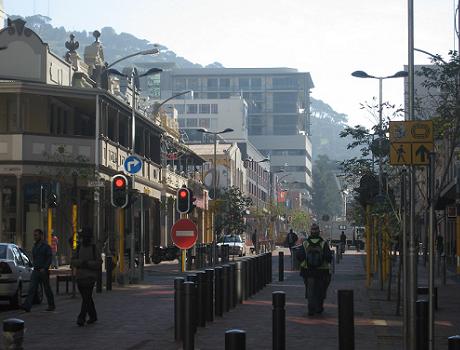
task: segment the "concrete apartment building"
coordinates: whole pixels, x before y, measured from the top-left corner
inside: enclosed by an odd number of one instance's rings
[[[251,143],[266,156],[271,156],[271,171],[276,173],[282,169],[291,175],[285,179],[292,183],[293,192],[305,193],[304,199],[308,199],[312,184],[312,165],[311,158],[312,150],[309,136],[310,118],[309,112],[310,100],[310,89],[314,87],[310,74],[299,72],[295,69],[284,68],[190,68],[188,69],[178,69],[161,73],[161,97],[164,99],[186,90],[193,90],[195,99],[206,99],[213,100],[230,99],[235,96],[243,97],[248,106],[248,138]]]

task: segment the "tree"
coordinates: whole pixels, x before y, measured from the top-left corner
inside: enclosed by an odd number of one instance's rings
[[[309,232],[310,222],[311,221],[310,216],[307,212],[299,210],[295,211],[291,214],[292,218],[291,225],[293,229],[299,232]]]
[[[337,165],[335,161],[331,161],[326,155],[319,155],[313,168],[313,181],[314,185],[313,190],[313,210],[319,215],[328,214],[333,216],[340,214],[341,210],[342,201],[340,193],[340,189],[335,178],[335,173],[337,170]]]
[[[252,205],[252,200],[248,197],[244,196],[239,188],[233,186],[225,189],[221,194],[216,210],[216,231],[218,235],[223,233],[228,234],[243,234],[247,228],[244,218],[248,209]]]

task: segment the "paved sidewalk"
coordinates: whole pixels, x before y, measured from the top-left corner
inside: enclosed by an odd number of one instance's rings
[[[223,318],[219,318],[211,325],[203,329],[199,329],[196,338],[197,347],[201,350],[211,350],[224,349],[224,334],[226,330],[234,328],[244,329],[247,333],[247,349],[272,349],[272,299],[271,292],[276,291],[284,291],[286,295],[286,323],[287,349],[291,350],[308,348],[325,350],[330,349],[338,350],[337,301],[337,289],[354,289],[355,317],[355,329],[356,349],[396,349],[392,346],[377,346],[376,328],[381,327],[380,321],[372,318],[367,292],[364,287],[365,277],[360,255],[345,255],[340,264],[336,265],[336,270],[330,285],[323,315],[308,317],[303,282],[297,271],[285,271],[285,281],[281,282],[274,280],[272,285],[268,286],[243,304],[225,314]],[[274,256],[274,277],[278,277],[277,265],[278,259]],[[289,251],[285,251],[285,266],[289,269]]]

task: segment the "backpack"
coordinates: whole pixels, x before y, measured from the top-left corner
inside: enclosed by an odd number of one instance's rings
[[[297,240],[296,237],[295,233],[289,233],[287,237],[288,238],[287,241],[288,245],[291,246],[295,244]]]
[[[323,252],[324,248],[324,241],[321,240],[316,243],[312,242],[313,241],[308,240],[308,245],[306,249],[306,259],[307,267],[310,268],[319,268],[324,262],[324,256]]]

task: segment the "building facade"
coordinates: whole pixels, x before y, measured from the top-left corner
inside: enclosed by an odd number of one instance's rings
[[[313,84],[310,74],[287,68],[211,68],[199,69],[192,68],[188,69],[178,69],[161,73],[161,89],[162,99],[182,91],[193,90],[195,99],[229,99],[235,96],[243,97],[248,105],[248,133],[249,141],[266,156],[270,156],[272,169],[284,168],[293,175],[288,181],[295,182],[295,191],[302,192],[310,192],[312,183],[311,143],[309,137],[310,119],[309,108],[310,104],[309,95]]]

